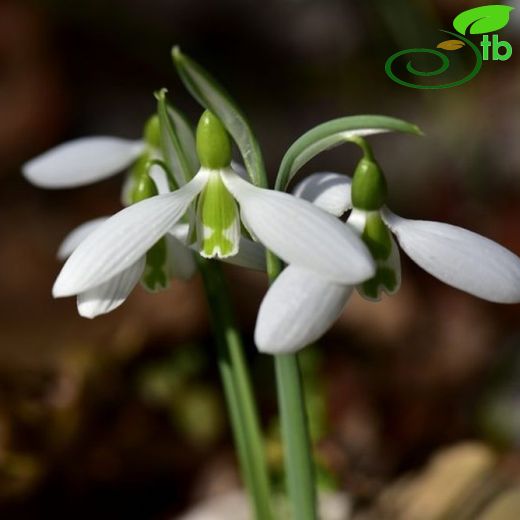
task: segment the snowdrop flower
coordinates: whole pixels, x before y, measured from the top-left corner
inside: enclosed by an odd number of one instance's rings
[[[51,189],[71,188],[85,185],[108,178],[130,168],[129,174],[123,188],[122,200],[125,205],[129,205],[134,184],[137,180],[140,172],[149,160],[160,158],[159,127],[158,117],[154,115],[146,122],[142,140],[132,140],[115,137],[102,136],[86,137],[66,142],[25,163],[22,168],[22,173],[28,181],[39,187]]]
[[[314,174],[299,184],[293,193],[312,202],[337,217],[352,208],[345,226],[356,231],[368,247],[377,266],[375,276],[356,286],[359,293],[369,300],[379,300],[382,292],[392,295],[399,289],[401,276],[400,257],[394,235],[404,252],[417,264],[430,274],[449,285],[491,302],[502,303],[520,303],[520,258],[500,245],[471,231],[445,223],[405,219],[391,212],[385,205],[387,193],[386,181],[368,146],[363,142],[365,155],[356,168],[353,179],[334,173]],[[322,336],[338,318],[354,289],[354,285],[332,282],[300,266],[288,266],[271,286],[260,307],[255,332],[255,341],[260,351],[279,354],[296,351]]]
[[[77,308],[80,315],[87,318],[92,318],[111,312],[120,306],[139,282],[149,293],[168,289],[170,279],[174,278],[186,281],[192,278],[197,269],[193,248],[189,246],[189,224],[179,222],[133,265],[119,273],[105,283],[77,295]],[[155,165],[150,168],[150,175],[146,170],[141,173],[141,178],[137,181],[132,197],[134,203],[154,195],[170,193],[167,176],[159,166]],[[82,242],[96,229],[107,221],[110,217],[100,217],[81,224],[67,235],[58,248],[57,259],[65,261]],[[265,271],[265,250],[262,246],[242,237],[240,242],[241,254],[226,260],[230,263],[251,269]]]
[[[374,264],[368,249],[355,233],[345,228],[341,222],[312,204],[289,194],[258,188],[244,180],[231,168],[231,141],[220,120],[207,110],[201,118],[197,130],[196,142],[201,168],[193,178],[178,190],[147,198],[122,210],[95,229],[74,251],[66,262],[53,287],[54,297],[62,297],[83,294],[110,282],[116,276],[130,271],[129,278],[135,279],[139,270],[143,268],[143,256],[159,241],[172,230],[194,201],[196,202],[196,244],[201,255],[210,258],[235,258],[240,256],[243,242],[241,238],[241,221],[255,238],[285,261],[321,275],[328,280],[345,284],[356,284],[374,275]]]
[[[112,311],[121,305],[140,281],[145,289],[151,292],[167,289],[171,277],[189,281],[196,271],[196,263],[191,249],[187,246],[189,225],[185,223],[177,223],[174,227],[132,264],[103,283],[77,294],[77,308],[80,315],[87,318],[93,318]],[[109,220],[109,217],[102,217],[86,222],[74,229],[63,241],[59,248],[57,256],[61,260],[67,259],[87,237]],[[145,169],[137,181],[131,198],[135,203],[155,195],[169,192],[166,176],[157,171],[149,176]]]

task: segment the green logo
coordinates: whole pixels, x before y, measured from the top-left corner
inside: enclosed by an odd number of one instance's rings
[[[512,48],[509,42],[499,40],[498,34],[493,34],[491,38],[488,34],[499,30],[507,25],[512,7],[500,5],[488,5],[467,10],[459,14],[453,21],[453,25],[457,33],[444,30],[441,31],[455,38],[438,43],[437,49],[420,48],[408,49],[397,52],[389,57],[385,64],[385,72],[392,80],[401,85],[412,88],[421,89],[444,89],[459,86],[473,79],[479,72],[482,66],[482,62],[491,59],[495,61],[507,61],[512,55]],[[433,55],[440,60],[440,65],[433,71],[422,71],[414,67],[411,60],[406,63],[406,70],[411,74],[418,77],[432,77],[440,75],[450,67],[450,61],[448,57],[443,51],[452,52],[466,47],[471,50],[474,55],[475,61],[474,67],[466,76],[461,79],[447,83],[435,85],[416,84],[399,78],[393,71],[394,62],[400,57],[416,53]],[[468,35],[483,35],[480,44],[482,51],[470,40],[466,36]]]

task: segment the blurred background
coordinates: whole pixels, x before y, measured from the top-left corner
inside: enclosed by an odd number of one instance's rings
[[[486,62],[477,78],[456,89],[422,91],[392,83],[383,70],[387,57],[400,49],[436,46],[459,12],[487,2],[435,0],[356,1],[336,0],[198,1],[189,0],[1,1],[0,6],[0,345],[0,517],[5,518],[177,518],[191,510],[193,518],[241,518],[236,501],[240,484],[215,361],[216,357],[200,281],[174,282],[170,291],[154,296],[138,288],[118,311],[91,321],[78,317],[73,299],[52,300],[51,287],[60,267],[55,254],[62,237],[82,221],[117,211],[122,176],[74,190],[44,191],[29,185],[19,173],[22,163],[65,140],[92,134],[140,138],[144,121],[155,110],[154,90],[167,86],[172,102],[196,121],[201,111],[177,79],[169,55],[174,43],[205,66],[227,87],[249,118],[261,143],[272,180],[286,148],[304,131],[325,120],[351,114],[378,113],[405,119],[420,125],[426,136],[386,135],[370,139],[389,181],[391,209],[406,217],[446,221],[480,232],[520,254],[520,9],[499,35],[514,47],[509,62]],[[437,282],[403,257],[403,283],[399,294],[375,304],[353,297],[335,328],[302,356],[321,489],[334,499],[328,517],[380,520],[520,519],[520,307],[489,304]],[[271,358],[255,353],[252,337],[256,311],[267,284],[262,274],[227,267],[247,347],[267,438],[270,467],[277,486],[281,490],[281,459]],[[300,175],[326,170],[351,173],[360,155],[355,147],[343,146],[314,159]],[[213,513],[202,517],[205,503]]]

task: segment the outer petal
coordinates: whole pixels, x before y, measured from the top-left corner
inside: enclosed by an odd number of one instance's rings
[[[79,294],[77,298],[77,307],[80,315],[87,318],[93,318],[99,315],[108,313],[120,306],[124,302],[139,280],[143,272],[145,265],[145,258],[141,257],[138,261],[108,281],[99,286]]]
[[[67,235],[60,245],[57,254],[57,258],[63,261],[71,255],[74,250],[78,247],[80,243],[98,227],[110,217],[99,217],[85,222],[74,229]]]
[[[355,284],[371,277],[375,272],[373,260],[368,250],[359,237],[339,220],[307,202],[286,193],[257,188],[244,181],[233,172],[229,170],[221,174],[226,185],[241,205],[241,210],[247,221],[247,225],[258,239],[284,261],[311,270],[332,281],[347,284]]]
[[[260,306],[255,332],[255,341],[259,351],[275,354],[294,352],[313,342],[323,335],[339,316],[354,287],[333,283],[307,270],[290,264],[280,275],[270,287]]]
[[[22,168],[23,175],[32,183],[42,188],[69,188],[91,183],[111,176],[127,168],[139,155],[143,150],[145,144],[141,141],[135,141],[113,137],[88,137],[64,143],[27,162]]]
[[[194,252],[189,248],[180,240],[171,234],[167,234],[166,237],[167,252],[168,258],[168,269],[170,276],[184,280],[188,280],[195,274],[197,267],[194,256]]]
[[[444,223],[404,219],[385,209],[383,216],[386,223],[395,234],[400,245],[410,258],[426,271],[447,284],[489,301],[500,303],[513,303],[520,302],[520,258],[497,243],[465,229]]]
[[[293,191],[293,195],[311,202],[322,209],[336,216],[340,216],[352,207],[351,198],[351,179],[346,175],[330,172],[314,173],[306,178],[298,184]]]
[[[131,265],[147,252],[157,241],[169,231],[185,212],[191,202],[203,188],[207,180],[207,170],[201,170],[190,182],[177,191],[147,199],[124,209],[109,219],[86,238],[73,253],[65,264],[54,285],[53,292],[55,297],[68,296],[80,293],[100,285]]]
[[[247,171],[244,166],[240,163],[236,161],[232,160],[231,163],[231,167],[233,171],[243,179],[247,181],[249,180],[249,177]]]

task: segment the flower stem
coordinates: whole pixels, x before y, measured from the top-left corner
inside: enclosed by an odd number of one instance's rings
[[[218,355],[218,362],[240,464],[246,486],[251,494],[254,510],[257,520],[274,520],[271,504],[269,479],[265,462],[265,455],[257,411],[253,397],[249,376],[244,356],[241,338],[235,324],[232,306],[220,265],[216,262],[199,258],[199,265],[211,314],[212,325],[217,339]]]
[[[313,520],[317,519],[316,506],[316,492],[315,477],[308,421],[304,398],[303,384],[297,354],[281,354],[275,356],[275,366],[282,436],[283,440],[287,483],[289,496],[292,507],[292,512],[294,520]],[[268,251],[267,256],[267,268],[271,284],[282,270],[282,263],[276,256]]]

